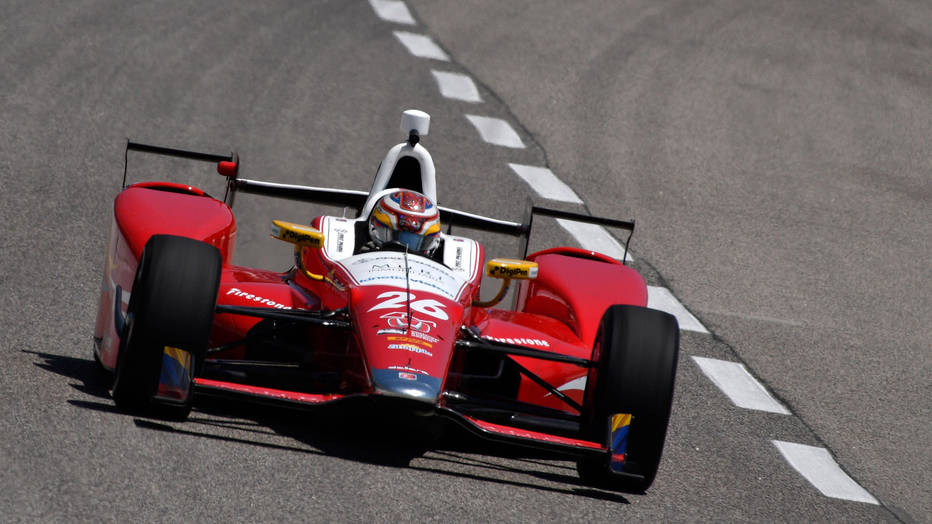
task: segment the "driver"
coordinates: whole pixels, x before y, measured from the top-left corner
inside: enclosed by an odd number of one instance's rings
[[[374,249],[396,249],[405,250],[430,257],[440,243],[441,225],[437,206],[426,196],[416,191],[400,189],[381,198],[374,207],[369,218],[369,235]]]

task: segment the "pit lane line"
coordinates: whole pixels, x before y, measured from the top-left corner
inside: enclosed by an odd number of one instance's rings
[[[873,496],[842,470],[827,449],[772,439],[774,445],[789,464],[812,485],[827,497],[874,504],[880,504]],[[739,408],[761,410],[781,414],[792,414],[781,404],[739,363],[693,356],[693,360],[703,373]],[[574,203],[582,203],[574,191],[547,168],[510,164],[510,168],[542,198]],[[582,247],[588,249],[598,246],[600,251],[619,259],[625,255],[627,261],[634,260],[602,226],[576,223],[557,219],[558,223],[573,236]],[[648,307],[665,311],[676,316],[682,330],[710,333],[683,305],[670,290],[662,287],[648,286]],[[519,136],[507,121],[497,118],[466,114],[466,118],[472,123],[483,140],[494,145],[513,148],[525,148]],[[432,71],[443,97],[476,103],[481,102],[473,80],[468,75]],[[449,62],[450,58],[429,36],[394,30],[394,34],[413,56]],[[369,0],[378,17],[388,22],[417,25],[406,5],[400,0]]]

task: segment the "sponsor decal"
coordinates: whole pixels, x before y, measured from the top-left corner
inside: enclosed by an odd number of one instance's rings
[[[436,337],[417,331],[412,331],[408,330],[407,334],[413,337],[423,340],[429,348],[433,344],[440,342],[440,339]]]
[[[418,267],[408,267],[408,275],[412,278],[418,278],[430,280],[436,282],[442,282],[443,276],[432,272],[430,268]],[[369,273],[395,273],[401,275],[405,275],[405,266],[393,263],[387,263],[385,264],[374,264],[370,266]]]
[[[429,348],[433,346],[429,343],[412,337],[406,336],[389,336],[387,340],[397,342],[408,343],[423,346]]]
[[[340,228],[334,230],[336,234],[337,252],[343,252],[345,239],[346,234],[347,230]]]
[[[386,319],[388,326],[396,328],[403,328],[407,327],[412,330],[418,331],[424,333],[429,333],[431,329],[436,327],[436,323],[431,321],[423,320],[412,316],[411,318],[410,325],[407,321],[407,314],[402,312],[393,312],[382,315],[380,318]]]
[[[433,356],[432,353],[421,347],[411,344],[389,344],[387,349],[398,349],[408,351],[415,353],[422,354],[431,357]]]
[[[439,338],[423,333],[409,329],[408,330],[395,328],[385,328],[377,331],[377,335],[407,335],[416,339],[420,339],[412,342],[423,343],[425,346],[430,347],[434,344],[440,342]]]
[[[417,255],[409,255],[406,263],[404,253],[388,252],[373,252],[353,256],[350,262],[345,266],[357,284],[364,286],[379,285],[409,288],[413,291],[426,291],[453,300],[462,292],[467,281],[463,277],[461,272],[454,271],[448,267]],[[468,259],[468,251],[464,251],[464,259]],[[463,262],[468,265],[469,259]]]
[[[482,337],[488,340],[516,345],[522,345],[532,347],[551,347],[548,341],[536,338],[513,338],[509,337],[505,338],[500,337],[484,336]]]
[[[416,381],[418,376],[412,373],[404,372],[399,372],[398,375],[400,379],[412,381]]]
[[[506,277],[510,278],[519,277],[527,277],[529,274],[528,270],[522,268],[514,267],[492,266],[489,271],[489,276],[496,277]]]
[[[316,247],[319,247],[320,242],[318,237],[312,237],[311,235],[304,233],[300,233],[286,229],[281,231],[280,237],[284,240],[296,243],[300,243]]]
[[[250,300],[256,303],[256,305],[260,305],[267,306],[278,309],[292,309],[291,307],[257,295],[243,291],[237,288],[233,287],[226,292],[226,295],[233,295],[242,298],[246,300]]]
[[[429,373],[425,371],[415,368],[410,367],[405,365],[403,366],[397,365],[393,365],[386,368],[391,370],[404,371],[411,373],[413,373],[425,375],[429,375]]]
[[[373,264],[369,269],[369,271],[374,273],[381,272],[404,272],[404,267],[400,265],[386,264]]]
[[[458,245],[455,250],[454,267],[456,269],[463,269],[462,261],[463,263],[463,254],[464,248]]]
[[[322,242],[322,235],[314,228],[297,224],[277,220],[273,222],[272,232],[273,236],[290,243],[301,244],[312,247],[320,247]]]

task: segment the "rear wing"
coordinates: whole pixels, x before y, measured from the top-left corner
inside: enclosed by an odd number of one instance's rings
[[[133,151],[213,163],[217,163],[217,170],[220,175],[227,177],[228,181],[223,201],[232,208],[235,190],[231,189],[231,182],[237,180],[239,164],[239,157],[236,152],[232,152],[228,155],[213,154],[146,144],[127,140],[124,155],[124,168],[121,188],[125,190],[127,175],[129,152]]]
[[[239,157],[235,152],[225,155],[204,153],[127,141],[124,159],[123,188],[125,188],[129,151],[133,151],[216,163],[218,173],[227,178],[226,190],[223,201],[232,208],[237,192],[287,199],[304,202],[354,208],[360,213],[369,195],[366,191],[327,188],[290,184],[286,184],[239,178]],[[620,262],[625,263],[631,238],[636,222],[593,216],[536,206],[529,200],[524,222],[516,222],[487,217],[450,208],[439,206],[441,222],[448,224],[448,232],[454,226],[494,233],[504,234],[520,238],[522,255],[526,258],[534,216],[542,216],[621,229],[629,231],[624,243],[624,255]]]
[[[629,232],[624,242],[624,253],[622,264],[627,258],[628,248],[636,222],[587,215],[537,206],[529,202],[525,222],[513,222],[470,213],[442,206],[438,206],[442,223],[447,224],[449,233],[452,225],[482,231],[510,235],[521,239],[522,258],[527,256],[528,244],[535,216],[543,216],[622,229]],[[246,179],[237,179],[232,182],[233,191],[312,203],[327,204],[355,208],[357,212],[361,210],[368,196],[366,191],[348,190],[275,183]]]

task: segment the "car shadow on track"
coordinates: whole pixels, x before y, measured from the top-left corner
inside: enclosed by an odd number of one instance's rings
[[[565,456],[524,447],[510,446],[489,442],[474,436],[457,425],[441,419],[425,419],[415,416],[405,417],[393,412],[379,413],[361,409],[326,409],[309,412],[275,406],[234,404],[214,399],[203,399],[198,402],[187,425],[192,423],[207,426],[217,425],[227,428],[249,421],[243,431],[265,433],[261,428],[267,428],[277,434],[305,444],[320,454],[352,461],[414,470],[461,478],[591,498],[625,504],[630,502],[620,493],[593,488],[580,482],[572,463],[568,462]]]
[[[112,378],[98,363],[93,360],[72,357],[28,350],[20,350],[24,353],[31,354],[43,359],[34,363],[38,368],[69,378],[80,380],[79,384],[71,383],[72,387],[81,392],[94,397],[109,399],[109,388]]]
[[[399,417],[397,413],[380,413],[357,409],[327,409],[313,412],[299,411],[278,406],[242,403],[199,397],[187,422],[182,423],[135,417],[134,422],[139,428],[227,442],[334,457],[364,463],[409,469],[459,478],[592,498],[626,504],[628,500],[619,493],[599,490],[583,484],[566,457],[542,451],[487,442],[444,420],[425,419],[417,416]],[[70,384],[74,389],[88,396],[106,400],[102,402],[80,399],[66,400],[74,407],[127,416],[110,401],[109,387],[112,377],[93,360],[27,350],[22,351],[39,357],[35,365],[42,369],[80,382]],[[282,437],[295,441],[298,445],[276,442]]]

